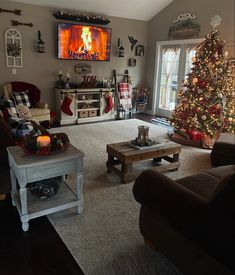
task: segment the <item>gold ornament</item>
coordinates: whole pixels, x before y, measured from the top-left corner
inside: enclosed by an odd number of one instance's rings
[[[198,82],[198,78],[194,77],[196,78],[193,78],[193,82],[194,84]]]

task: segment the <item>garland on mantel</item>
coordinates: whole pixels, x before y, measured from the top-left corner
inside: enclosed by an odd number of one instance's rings
[[[111,20],[107,18],[102,16],[86,15],[87,14],[82,15],[78,14],[77,16],[76,14],[72,15],[71,13],[66,13],[61,10],[60,10],[53,14],[55,18],[60,19],[72,21],[82,22],[86,23],[90,23],[106,25],[109,23],[110,23]]]

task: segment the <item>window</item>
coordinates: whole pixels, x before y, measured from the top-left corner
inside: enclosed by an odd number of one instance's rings
[[[154,114],[166,117],[170,116],[171,112],[175,109],[178,91],[181,87],[182,82],[187,76],[190,70],[192,63],[192,58],[195,54],[195,49],[198,44],[203,40],[201,39],[194,39],[190,40],[167,41],[157,42],[156,57],[155,82],[154,89],[153,106]]]

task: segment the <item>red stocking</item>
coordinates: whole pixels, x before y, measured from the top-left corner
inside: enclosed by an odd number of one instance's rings
[[[112,96],[110,95],[104,99],[106,99],[106,107],[104,111],[106,113],[107,113],[113,109],[114,105],[112,100]]]
[[[73,115],[73,113],[70,108],[71,103],[73,99],[74,98],[68,95],[67,94],[64,98],[64,99],[61,106],[61,110],[68,115],[71,116]]]

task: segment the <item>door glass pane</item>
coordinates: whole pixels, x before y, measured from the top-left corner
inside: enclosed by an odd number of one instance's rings
[[[161,64],[160,85],[160,89],[159,108],[171,111],[175,108],[176,96],[177,89],[178,85],[178,74],[179,64],[180,48],[163,48],[161,52]]]

